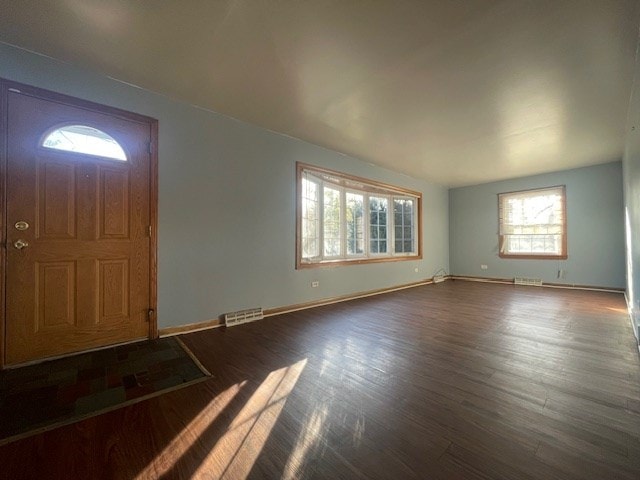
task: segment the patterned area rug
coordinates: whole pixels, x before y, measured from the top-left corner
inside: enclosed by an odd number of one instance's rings
[[[37,433],[71,423],[207,379],[211,375],[176,336],[155,340],[123,345],[0,372],[0,445]]]

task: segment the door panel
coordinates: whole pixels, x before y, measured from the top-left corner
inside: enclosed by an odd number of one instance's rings
[[[129,238],[129,179],[128,170],[100,168],[99,175],[100,180],[99,184],[100,192],[98,196],[100,204],[99,206],[100,220],[100,234],[99,238],[103,239],[110,238]]]
[[[11,91],[7,98],[7,220],[5,339],[5,362],[11,365],[149,336],[148,312],[150,308],[150,193],[150,124]],[[65,124],[84,125],[99,129],[114,138],[127,153],[127,161],[122,161],[41,147],[44,136],[54,128]],[[17,230],[15,222],[25,222],[30,226],[25,230]]]
[[[99,260],[99,282],[97,290],[100,294],[100,322],[104,323],[114,318],[125,318],[129,316],[129,293],[130,289],[129,268],[129,261],[126,259]]]
[[[36,232],[37,237],[41,239],[50,239],[61,238],[74,239],[76,235],[76,215],[75,211],[76,199],[76,165],[51,162],[37,165],[36,179],[38,195],[36,207],[36,224],[39,228]]]
[[[40,332],[67,326],[74,326],[76,322],[75,308],[76,288],[76,262],[72,261],[64,262],[36,262],[35,299],[36,314],[35,331]]]

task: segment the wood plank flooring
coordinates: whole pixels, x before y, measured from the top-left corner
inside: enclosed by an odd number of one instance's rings
[[[274,317],[237,327],[194,333],[181,337],[214,376],[211,380],[88,420],[0,447],[0,478],[176,478],[275,479],[322,478],[339,479],[640,479],[640,362],[622,294],[450,281]]]

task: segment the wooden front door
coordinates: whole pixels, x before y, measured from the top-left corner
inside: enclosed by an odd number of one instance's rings
[[[151,249],[150,154],[154,124],[126,113],[56,95],[49,96],[37,89],[5,87],[6,126],[6,155],[5,284],[5,365],[11,365],[127,341],[149,337],[153,287],[150,276]]]

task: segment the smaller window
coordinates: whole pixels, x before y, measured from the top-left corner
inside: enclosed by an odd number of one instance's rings
[[[499,257],[506,258],[567,259],[566,238],[566,217],[565,186],[498,194],[499,206]]]
[[[123,149],[115,139],[106,133],[98,129],[84,125],[69,125],[52,130],[45,138],[42,144],[43,147],[51,149],[83,154],[87,154],[126,162],[127,158]]]

